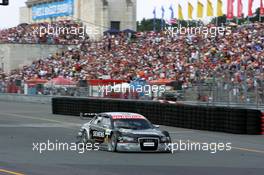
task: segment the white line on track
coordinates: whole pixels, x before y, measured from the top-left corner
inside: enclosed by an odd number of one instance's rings
[[[32,116],[28,116],[16,114],[12,114],[8,113],[4,114],[3,113],[0,115],[4,115],[13,117],[24,118],[36,120],[46,121],[55,123],[59,123],[62,124],[61,127],[71,129],[76,129],[76,127],[71,126],[74,124],[67,122],[63,122],[58,120],[43,118],[37,118]],[[233,147],[232,145],[232,149],[234,149],[247,152],[261,153],[264,154],[264,151],[255,149],[247,148],[237,147]],[[187,133],[191,133],[195,131],[173,131],[175,132],[170,132],[170,133],[174,134]],[[197,142],[195,143],[199,143],[201,142]],[[194,142],[196,141],[191,141]]]
[[[242,151],[247,152],[259,153],[264,154],[264,151],[263,150],[259,150],[252,148],[245,148],[233,146],[230,147],[233,149]],[[185,140],[175,139],[173,140],[178,142],[181,141],[188,141],[194,143],[205,143],[203,142],[191,140],[187,140],[189,139]]]
[[[74,124],[69,124],[65,125],[53,123],[43,123],[39,124],[33,123],[28,123],[26,124],[0,124],[0,128],[18,128],[23,127],[28,128],[32,127],[37,128],[51,128],[62,127],[62,128],[66,126],[70,127],[79,126],[79,127],[82,125]]]
[[[62,124],[60,125],[64,128],[72,129],[76,129],[76,126],[80,126],[80,124],[75,124],[68,122],[58,121],[60,120],[49,119],[42,117],[42,118],[30,116],[26,115],[28,116],[16,114],[7,113],[3,114],[3,112],[1,115],[13,117],[22,118],[36,120],[42,121],[55,123],[60,124]]]
[[[173,132],[169,132],[169,134],[179,134],[190,133],[194,133],[194,131],[175,131]]]
[[[237,147],[232,147],[232,149],[241,150],[242,151],[251,152],[264,154],[264,151],[260,150],[252,149]]]

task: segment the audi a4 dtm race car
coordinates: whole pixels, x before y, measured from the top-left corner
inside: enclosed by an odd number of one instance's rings
[[[113,152],[117,151],[124,152],[170,152],[170,147],[171,139],[169,133],[166,131],[160,130],[158,125],[154,125],[142,115],[134,113],[112,112],[104,113],[96,114],[89,122],[84,124],[81,128],[78,134],[78,142],[86,144],[89,143],[96,143],[100,145],[99,147]]]

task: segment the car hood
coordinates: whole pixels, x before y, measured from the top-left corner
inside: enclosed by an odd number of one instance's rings
[[[119,129],[119,132],[121,132],[123,136],[124,135],[130,135],[145,136],[154,136],[158,137],[163,136],[165,135],[159,130],[155,129],[147,129],[141,130],[125,129]]]

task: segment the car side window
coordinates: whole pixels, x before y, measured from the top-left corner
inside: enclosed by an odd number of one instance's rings
[[[92,122],[93,125],[100,125],[100,124],[102,121],[102,117],[101,116],[97,116],[97,118],[96,116]]]
[[[108,117],[104,117],[103,116],[102,121],[100,125],[103,127],[105,127],[110,128],[111,124],[110,118]]]

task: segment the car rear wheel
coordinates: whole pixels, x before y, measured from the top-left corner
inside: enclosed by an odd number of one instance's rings
[[[117,138],[116,134],[112,134],[112,135],[108,141],[108,151],[115,152],[116,151],[117,143]]]

